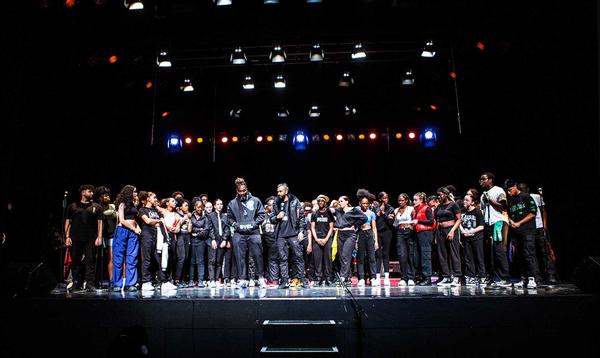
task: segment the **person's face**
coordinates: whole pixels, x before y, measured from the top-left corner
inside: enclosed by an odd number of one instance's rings
[[[507,192],[510,197],[518,195],[518,190],[516,186],[512,186],[514,187],[507,188]]]
[[[88,201],[93,199],[93,191],[89,189],[86,189],[81,192],[83,197]]]
[[[221,212],[223,208],[223,202],[221,200],[217,200],[215,203],[215,209],[219,212]]]
[[[414,207],[415,206],[417,206],[422,204],[422,200],[420,196],[416,195],[413,198]]]
[[[204,208],[207,213],[211,213],[213,211],[213,207],[212,203],[208,202],[207,202]]]
[[[317,202],[318,208],[319,210],[323,210],[326,206],[325,200],[323,199],[318,199]]]
[[[369,203],[368,199],[364,198],[360,200],[360,206],[363,211],[367,211],[370,207],[370,203]]]
[[[273,211],[273,208],[274,200],[268,200],[267,203],[265,210],[269,213]]]
[[[402,196],[398,198],[398,202],[399,206],[403,208],[406,207],[407,203],[407,199],[403,196]]]
[[[466,195],[464,198],[463,203],[464,208],[467,209],[471,207],[472,204],[473,206],[473,200],[470,195]]]
[[[157,200],[156,195],[149,195],[147,201],[147,203],[149,203],[151,207],[156,206]]]
[[[169,198],[168,202],[167,204],[168,208],[173,209],[176,207],[176,200],[173,198]]]
[[[312,206],[305,206],[304,209],[304,214],[305,216],[311,213],[312,211]]]
[[[338,201],[340,207],[342,208],[346,208],[348,206],[348,202],[345,198],[341,197],[340,197]]]
[[[202,196],[201,199],[201,201],[204,203],[202,204],[206,204],[208,202],[208,198],[207,196]]]
[[[152,205],[156,207],[157,205],[158,207],[160,203],[159,202],[158,197],[157,199],[156,195],[152,195],[149,199],[150,200],[152,200]]]
[[[195,204],[195,208],[194,208],[196,213],[200,215],[202,213],[203,205],[201,201]]]
[[[479,180],[479,182],[480,186],[484,189],[488,189],[492,187],[492,183],[490,179],[486,175],[482,175]]]
[[[380,201],[383,203],[381,204],[387,205],[389,202],[389,198],[387,194],[384,194],[380,199]]]
[[[236,191],[238,196],[241,198],[246,196],[247,194],[247,187],[243,185],[243,186],[238,187]]]
[[[428,202],[428,206],[432,208],[436,208],[438,206],[439,202],[436,200],[431,200]]]
[[[182,203],[180,208],[183,213],[187,213],[189,210],[189,204],[186,202],[184,202]]]
[[[442,192],[438,192],[437,194],[440,201],[441,202],[445,202],[448,196],[444,193]]]
[[[277,189],[277,195],[281,198],[285,198],[285,197],[288,193],[288,188],[287,188],[283,186],[279,186]]]
[[[106,193],[104,194],[102,194],[102,196],[100,198],[101,203],[105,204],[109,204],[110,202],[110,194]]]

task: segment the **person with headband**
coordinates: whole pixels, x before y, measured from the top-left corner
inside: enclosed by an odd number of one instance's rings
[[[440,202],[435,211],[435,217],[437,221],[437,241],[439,261],[444,279],[436,285],[442,287],[461,286],[460,278],[462,275],[460,252],[460,247],[459,228],[461,221],[460,209],[456,203],[451,198],[451,192],[445,187],[440,187],[437,192]]]
[[[311,214],[311,230],[313,241],[313,256],[314,260],[316,281],[319,286],[330,286],[334,280],[332,269],[332,250],[334,219],[333,215],[327,206],[330,197],[321,194],[316,198],[318,210]]]
[[[248,190],[246,182],[243,178],[237,178],[235,181],[237,196],[229,202],[227,208],[227,218],[233,229],[233,251],[237,264],[238,272],[240,280],[238,287],[243,289],[248,286],[248,270],[246,258],[249,251],[256,266],[256,272],[259,278],[259,284],[261,288],[265,288],[266,284],[264,279],[262,249],[259,227],[263,221],[265,216],[264,209],[262,203],[258,198],[253,196]]]

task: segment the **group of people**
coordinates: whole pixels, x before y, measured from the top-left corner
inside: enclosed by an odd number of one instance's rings
[[[495,184],[495,176],[487,171],[480,176],[481,195],[477,189],[470,189],[459,198],[453,185],[441,187],[431,197],[420,191],[412,196],[400,193],[396,209],[390,205],[388,193],[382,192],[375,196],[363,188],[357,191],[357,207],[346,195],[332,201],[323,193],[310,202],[303,202],[291,193],[286,182],[276,185],[277,195],[262,201],[249,192],[247,183],[241,177],[235,180],[236,196],[225,205],[223,200],[208,201],[208,195],[200,195],[188,201],[180,191],[160,201],[154,192],[136,190],[135,186],[125,185],[112,204],[107,187],[80,186],[81,200],[67,207],[65,227],[66,242],[72,262],[72,286],[94,291],[96,287],[96,252],[105,245],[108,252],[108,273],[111,289],[131,291],[174,290],[187,287],[226,287],[245,288],[249,286],[271,287],[348,285],[356,270],[358,287],[390,285],[390,254],[394,240],[399,263],[399,287],[436,285],[442,287],[493,285],[499,288],[535,288],[540,281],[556,282],[554,263],[546,232],[545,206],[541,195],[530,194],[526,184],[506,179],[503,189]],[[509,274],[509,261],[517,263],[520,279],[512,284]],[[435,269],[438,278],[432,281]]]

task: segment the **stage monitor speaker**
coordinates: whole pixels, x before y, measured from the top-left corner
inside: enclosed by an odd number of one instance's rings
[[[57,281],[50,269],[42,262],[13,262],[7,264],[0,272],[0,295],[5,296],[28,296],[43,295],[48,293],[55,288]]]
[[[600,256],[588,256],[579,263],[576,268],[573,275],[574,281],[575,283],[582,291],[590,293],[595,293],[600,292]]]

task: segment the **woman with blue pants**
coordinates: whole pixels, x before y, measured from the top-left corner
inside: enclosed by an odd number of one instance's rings
[[[138,214],[136,206],[137,202],[137,191],[135,187],[131,185],[126,185],[121,191],[117,197],[115,203],[118,209],[118,225],[116,229],[113,244],[113,291],[119,291],[122,289],[133,292],[137,290],[138,273],[137,272],[137,264],[139,248],[139,237],[141,230],[137,224],[136,219]],[[124,262],[126,269],[125,277],[123,277],[123,266]]]

